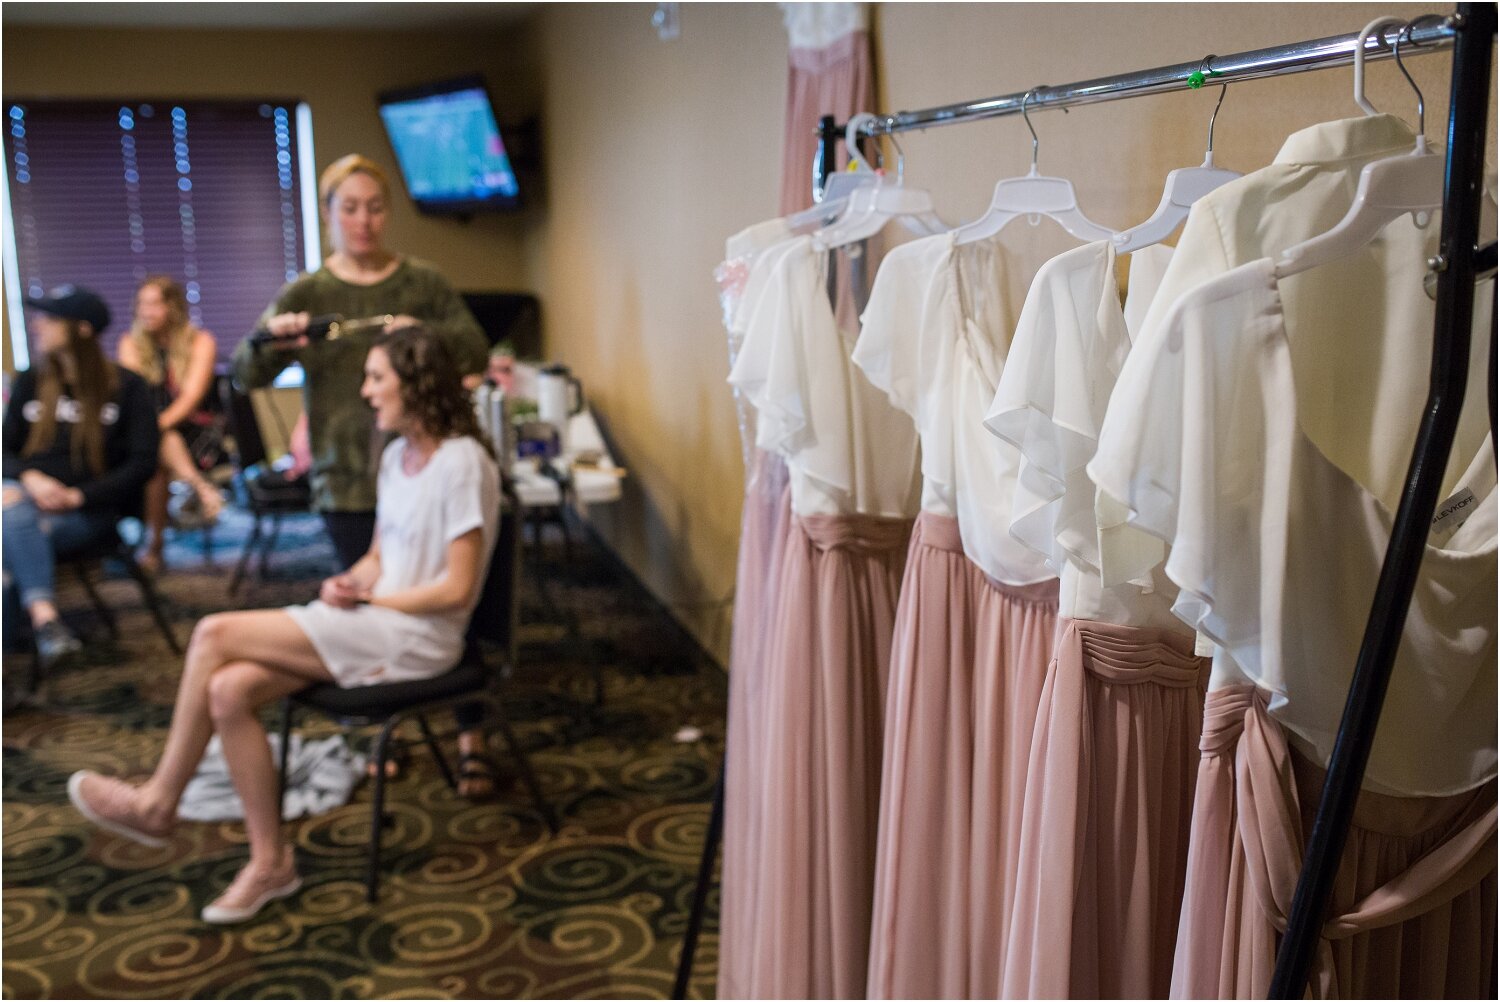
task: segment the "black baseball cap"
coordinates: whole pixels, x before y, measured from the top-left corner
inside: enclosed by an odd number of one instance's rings
[[[56,317],[89,322],[96,334],[101,333],[108,327],[111,317],[107,305],[99,295],[91,290],[70,284],[55,287],[45,297],[26,297],[23,301],[25,306]]]

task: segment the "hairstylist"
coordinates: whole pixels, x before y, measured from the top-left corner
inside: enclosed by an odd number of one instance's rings
[[[309,474],[313,509],[321,515],[343,570],[350,568],[369,550],[375,531],[377,474],[385,436],[377,431],[360,391],[364,360],[378,332],[352,334],[333,341],[304,337],[311,317],[335,313],[350,320],[392,314],[387,331],[418,324],[440,337],[466,385],[478,382],[487,362],[487,338],[457,292],[432,265],[396,253],[384,243],[391,192],[386,175],[376,163],[352,153],[325,168],[318,183],[321,211],[333,251],[318,271],[303,274],[282,288],[258,324],[279,340],[269,343],[241,342],[233,356],[233,376],[246,389],[266,386],[291,363],[300,362],[304,370],[303,398],[312,460]],[[474,727],[475,714],[461,709],[459,713],[460,792],[469,797],[487,796],[495,790],[495,769],[485,753],[485,735]]]
[[[334,162],[321,175],[319,186],[321,209],[333,250],[320,270],[302,275],[283,288],[261,318],[261,325],[281,341],[258,345],[247,339],[238,346],[234,358],[234,376],[246,389],[267,386],[289,363],[300,362],[304,370],[303,394],[312,454],[310,480],[313,507],[322,517],[345,569],[367,551],[374,531],[377,463],[383,441],[375,441],[370,412],[358,395],[362,368],[372,335],[353,335],[333,341],[302,338],[312,316],[335,314],[351,319],[393,314],[387,330],[420,323],[443,339],[461,374],[481,373],[485,369],[487,344],[481,328],[453,288],[433,266],[395,253],[384,244],[391,188],[380,166],[353,153]]]

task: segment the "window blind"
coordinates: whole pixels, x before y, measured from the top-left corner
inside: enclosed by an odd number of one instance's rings
[[[298,134],[298,102],[293,100],[235,101],[89,101],[9,100],[5,140],[6,166],[16,267],[9,291],[32,297],[67,282],[90,287],[105,297],[114,318],[104,340],[110,355],[130,324],[135,289],[148,274],[169,274],[186,288],[192,322],[216,336],[221,362],[250,328],[281,286],[302,270],[308,236],[303,208],[302,145],[312,139]]]

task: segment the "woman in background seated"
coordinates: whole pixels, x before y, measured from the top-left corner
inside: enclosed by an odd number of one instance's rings
[[[153,574],[162,568],[163,537],[168,518],[169,481],[184,481],[196,493],[205,521],[215,521],[223,503],[219,490],[206,480],[195,458],[201,451],[200,438],[212,429],[212,418],[202,407],[213,383],[216,346],[213,336],[189,323],[187,297],[182,287],[169,276],[150,276],[137,290],[132,328],[118,346],[118,363],[140,375],[152,388],[161,433],[160,469],[147,488],[145,522],[151,537],[140,564]]]
[[[19,603],[30,619],[39,660],[45,670],[78,653],[82,646],[60,619],[53,598],[56,557],[84,551],[111,539],[121,516],[138,513],[144,487],[157,466],[158,430],[147,387],[138,377],[110,363],[98,342],[111,317],[100,296],[80,287],[62,286],[43,298],[25,299],[25,305],[34,310],[30,325],[39,362],[16,376],[3,424],[3,559],[8,582],[6,598],[7,621]]]
[[[423,679],[445,673],[458,661],[498,529],[501,500],[499,471],[444,343],[420,327],[379,334],[367,354],[361,391],[382,431],[399,434],[381,455],[375,537],[368,551],[345,572],[323,581],[319,600],[306,606],[216,614],[199,621],[189,648],[163,756],[151,777],[140,787],[85,771],[73,774],[68,785],[70,800],[90,821],[142,844],[159,847],[174,828],[177,806],[213,732],[218,732],[233,781],[243,802],[251,858],[225,892],[202,912],[205,922],[228,923],[248,920],[270,901],[290,895],[300,887],[291,847],[282,838],[277,775],[258,711],[262,706],[313,684],[332,682],[345,687]]]

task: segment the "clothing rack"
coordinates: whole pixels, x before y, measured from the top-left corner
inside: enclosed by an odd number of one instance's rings
[[[1024,100],[1027,114],[1049,109],[1065,108],[1181,90],[1196,73],[1205,87],[1282,75],[1352,65],[1360,34],[1356,32],[1221,56],[1213,55],[1183,63],[1056,86],[1042,86],[1008,95],[866,119],[859,132],[872,136],[957,124],[1021,113]],[[1403,39],[1403,59],[1452,47],[1457,30],[1457,14],[1447,16],[1432,14],[1415,18],[1409,42]],[[820,125],[819,166],[826,170],[834,161],[834,143],[844,139],[846,127],[825,116]],[[1391,58],[1394,53],[1384,40],[1384,32],[1374,32],[1365,40],[1365,61]]]
[[[1496,27],[1495,4],[1465,2],[1451,15],[1427,15],[1414,19],[1403,58],[1454,47],[1440,254],[1428,263],[1438,278],[1431,381],[1427,402],[1308,847],[1271,986],[1271,998],[1300,998],[1307,982],[1417,576],[1463,401],[1478,258],[1493,269],[1494,247],[1477,248],[1491,56]],[[866,119],[858,131],[865,137],[1020,114],[1076,106],[1179,90],[1192,78],[1214,85],[1351,65],[1360,41],[1356,32],[1057,86],[1045,86],[1003,96]],[[673,997],[685,998],[722,829],[724,772],[721,768]],[[820,198],[848,126],[827,115],[821,119],[813,180],[815,199]],[[1379,31],[1364,41],[1365,60],[1388,58],[1394,54]]]

